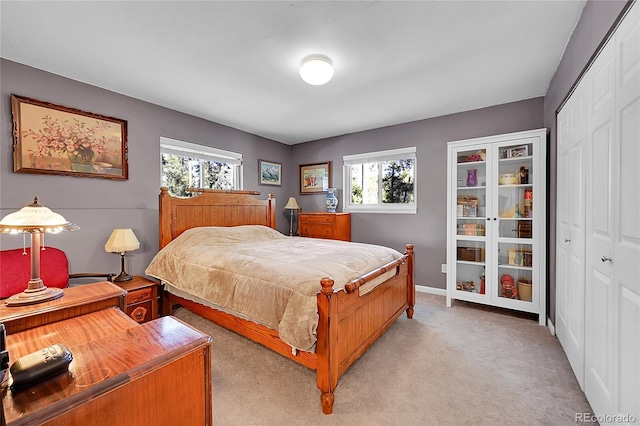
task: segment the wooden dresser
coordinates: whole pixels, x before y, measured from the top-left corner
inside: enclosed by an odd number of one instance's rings
[[[212,425],[210,338],[173,317],[163,317],[140,325],[117,308],[108,308],[102,310],[29,329],[7,336],[7,347],[11,362],[25,355],[56,343],[65,344],[73,354],[69,372],[30,387],[15,392],[6,387],[0,389],[7,425],[58,425],[62,426],[85,425]]]
[[[350,213],[335,213],[315,212],[299,213],[299,226],[300,230],[299,235],[302,237],[308,237],[351,241],[351,222]]]

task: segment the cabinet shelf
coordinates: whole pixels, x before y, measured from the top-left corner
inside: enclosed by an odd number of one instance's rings
[[[483,185],[480,185],[476,186],[458,186],[457,189],[460,190],[485,190],[486,188],[487,187]]]
[[[470,166],[476,167],[479,165],[487,164],[486,163],[486,161],[475,161],[471,162],[465,162],[457,163],[458,165],[458,167],[472,167]]]
[[[528,156],[517,157],[507,158],[503,158],[499,159],[499,162],[502,163],[521,162],[526,161],[532,161],[534,156],[530,155]]]
[[[530,184],[499,184],[498,187],[501,188],[530,188],[534,185]]]
[[[519,238],[503,237],[499,237],[498,239],[498,243],[512,244],[525,245],[532,245],[532,239],[530,238]]]
[[[466,235],[458,234],[456,237],[457,241],[485,241],[486,237],[484,236],[478,236]]]
[[[498,268],[503,269],[523,270],[528,271],[532,271],[534,267],[522,266],[506,264],[498,264]]]
[[[461,264],[479,266],[485,266],[485,262],[467,261],[461,260],[457,260],[456,263]]]

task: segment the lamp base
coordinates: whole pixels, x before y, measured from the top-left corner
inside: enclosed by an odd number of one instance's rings
[[[56,299],[63,296],[63,290],[59,288],[48,288],[44,286],[36,290],[27,289],[21,293],[11,296],[7,299],[5,301],[6,306],[21,306],[39,303]]]
[[[113,279],[114,282],[120,282],[132,280],[133,277],[129,275],[124,271],[123,270],[120,274]]]

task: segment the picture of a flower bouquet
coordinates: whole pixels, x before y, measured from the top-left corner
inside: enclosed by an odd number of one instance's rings
[[[87,112],[30,98],[12,95],[12,110],[14,129],[14,172],[29,173],[40,173],[116,179],[128,179],[127,145],[127,121]]]
[[[23,136],[33,138],[37,143],[35,148],[28,151],[36,157],[51,157],[55,154],[66,154],[72,163],[89,164],[93,163],[100,154],[115,154],[115,147],[119,146],[120,142],[117,136],[106,137],[104,133],[110,130],[109,123],[102,121],[95,121],[95,125],[89,125],[85,122],[77,119],[63,120],[46,115],[42,119],[42,127],[36,131],[30,128],[23,132]]]

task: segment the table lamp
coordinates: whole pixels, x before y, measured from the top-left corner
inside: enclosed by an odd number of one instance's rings
[[[290,211],[290,231],[289,235],[293,237],[293,227],[292,229],[293,220],[294,210],[299,210],[300,208],[295,198],[294,197],[290,197],[285,207],[285,209],[291,210]]]
[[[120,253],[121,257],[121,272],[118,276],[114,278],[115,282],[129,281],[133,278],[125,272],[125,253],[128,251],[132,251],[136,250],[141,246],[132,229],[114,229],[105,246],[105,250],[108,252],[113,252]]]
[[[53,212],[48,208],[38,204],[38,198],[34,197],[33,203],[26,206],[16,212],[7,215],[0,222],[0,232],[14,234],[20,233],[24,234],[29,233],[31,237],[30,264],[30,279],[25,290],[18,294],[12,296],[5,300],[6,306],[19,306],[40,303],[58,298],[63,295],[63,290],[58,288],[47,288],[40,277],[40,250],[44,250],[43,239],[43,233],[55,233],[78,230],[78,226],[69,222],[61,215]]]

